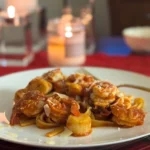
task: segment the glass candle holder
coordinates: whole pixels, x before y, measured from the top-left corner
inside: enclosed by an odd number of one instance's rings
[[[81,65],[85,62],[86,58],[85,43],[85,29],[83,25],[80,20],[81,19],[73,19],[73,20],[69,22],[65,22],[64,20],[58,19],[53,19],[55,20],[50,20],[48,24],[48,40],[47,38],[48,44],[47,48],[48,54],[48,61],[50,65],[55,66],[76,66]]]
[[[31,34],[27,24],[21,24],[17,25],[13,24],[8,24],[2,23],[1,27],[0,28],[0,36],[1,34],[0,41],[0,66],[5,66],[3,67],[10,66],[27,66],[32,61],[34,57],[34,53],[32,51]]]

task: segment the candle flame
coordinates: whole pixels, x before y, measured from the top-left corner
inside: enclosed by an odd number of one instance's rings
[[[12,6],[8,6],[7,11],[9,19],[10,18],[14,18],[15,16],[15,7],[11,5]]]
[[[70,26],[66,26],[65,30],[66,32],[65,33],[65,37],[70,38],[73,36],[72,29],[72,27]]]
[[[73,36],[72,32],[66,32],[65,35],[67,38],[71,38]]]
[[[64,30],[68,31],[72,31],[72,27],[70,26],[66,26],[66,29]]]

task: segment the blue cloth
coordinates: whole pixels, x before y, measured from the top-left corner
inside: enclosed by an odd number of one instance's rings
[[[131,53],[131,49],[127,46],[122,37],[103,37],[98,41],[97,46],[97,52],[100,52],[105,53],[109,55],[119,55],[126,56],[130,54]]]

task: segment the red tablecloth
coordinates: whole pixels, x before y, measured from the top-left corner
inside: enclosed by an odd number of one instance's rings
[[[87,59],[84,65],[85,66],[94,66],[105,67],[121,69],[132,71],[144,74],[150,76],[150,55],[146,56],[140,56],[132,55],[124,57],[118,56],[109,56],[102,54],[95,54],[93,55],[87,56]],[[0,67],[0,76],[3,75],[19,71],[30,69],[41,68],[45,67],[49,67],[47,60],[46,53],[47,52],[43,51],[41,52],[36,54],[35,56],[35,60],[27,67]],[[121,149],[126,150],[150,150],[150,137],[144,137],[146,138],[139,139],[135,141],[128,142],[126,143],[109,146],[105,147],[101,147],[101,149],[102,150],[117,150]],[[39,148],[33,148],[25,146],[15,145],[17,144],[11,144],[0,140],[0,149],[7,150],[16,150],[23,149],[21,150],[29,149],[27,150],[33,149],[42,150]],[[88,148],[90,149],[85,149],[88,150],[99,150],[100,148]]]
[[[150,55],[144,55],[140,56],[135,55],[125,56],[110,56],[102,54],[93,54],[95,55],[91,55],[87,56],[87,59],[84,65],[85,66],[94,66],[105,67],[121,69],[132,71],[144,74],[150,76]],[[30,69],[41,68],[45,67],[49,67],[47,60],[46,52],[44,51],[37,53],[33,62],[27,67],[0,67],[0,76],[14,72]]]

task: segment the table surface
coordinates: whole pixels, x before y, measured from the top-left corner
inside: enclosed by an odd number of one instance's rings
[[[127,56],[115,56],[107,55],[103,53],[95,53],[97,54],[89,55],[88,54],[86,61],[83,65],[84,66],[104,67],[110,68],[121,69],[129,71],[132,71],[150,76],[150,55],[139,55],[131,54]],[[45,51],[38,52],[40,53],[35,54],[35,58],[34,60],[29,66],[25,67],[0,67],[0,76],[15,72],[22,71],[30,69],[35,69],[40,68],[51,67],[48,65],[47,56],[47,55]]]
[[[143,74],[149,76],[150,76],[150,55],[135,55],[131,54],[127,56],[111,56],[104,54],[98,53],[96,54],[95,54],[87,56],[87,59],[84,65],[82,66],[90,66],[103,67],[121,69],[131,71]],[[0,67],[0,76],[2,76],[11,73],[25,70],[32,69],[42,68],[49,67],[47,60],[46,52],[45,51],[41,51],[35,55],[35,59],[34,60],[29,66],[25,67]],[[106,150],[118,150],[122,148],[122,149],[127,150],[127,149],[132,150],[136,149],[137,150],[150,150],[150,136],[147,136],[147,137],[129,142],[124,143],[105,147],[89,148],[89,150],[99,150],[97,149]],[[18,150],[23,149],[23,150],[27,149],[29,150],[33,149],[37,150],[41,150],[41,148],[38,148],[19,145],[11,143],[5,142],[1,140],[0,141],[0,149],[7,150]]]

